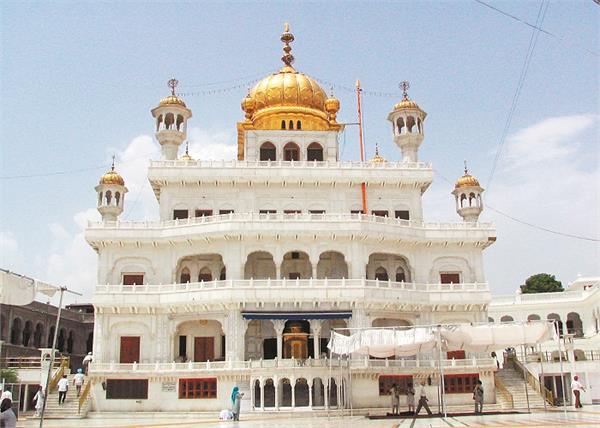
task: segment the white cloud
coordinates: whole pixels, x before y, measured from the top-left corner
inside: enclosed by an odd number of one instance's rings
[[[23,272],[25,258],[17,240],[11,231],[0,231],[0,267],[16,272]]]

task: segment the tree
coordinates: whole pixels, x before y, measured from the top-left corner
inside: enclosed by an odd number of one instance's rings
[[[3,379],[6,383],[18,383],[18,379],[17,372],[15,369],[11,368],[3,368],[5,369],[0,369],[0,384]]]
[[[536,293],[559,292],[564,291],[564,289],[561,282],[555,279],[554,275],[544,273],[540,273],[531,276],[526,280],[524,284],[520,286],[521,292],[525,294],[532,293]]]

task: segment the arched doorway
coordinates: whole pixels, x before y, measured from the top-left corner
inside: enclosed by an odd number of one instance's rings
[[[561,320],[559,315],[555,313],[552,313],[547,316],[547,318],[548,320],[555,321],[555,324],[558,330],[559,335],[563,335],[563,324]]]
[[[313,142],[307,148],[307,161],[323,161],[324,158],[323,153],[323,149],[321,145],[319,143]]]
[[[568,334],[572,334],[576,337],[583,337],[583,328],[582,321],[578,313],[574,312],[567,313],[567,318],[566,325]]]
[[[307,253],[300,251],[290,251],[284,255],[281,267],[281,272],[282,278],[295,279],[307,279],[312,277],[312,267]]]
[[[221,323],[215,320],[199,319],[198,320],[186,321],[179,324],[175,330],[174,339],[174,350],[175,360],[181,362],[191,361],[198,362],[215,361],[224,360],[225,356],[225,338]]]
[[[268,142],[264,142],[260,147],[260,151],[259,155],[260,161],[275,161],[276,159],[276,149],[275,147],[272,143]]]
[[[272,254],[265,251],[257,251],[249,254],[244,267],[244,275],[245,279],[261,279],[276,278],[276,268]]]
[[[366,270],[367,279],[378,279],[381,281],[386,281],[391,280],[401,282],[411,282],[411,270],[407,259],[403,256],[395,254],[385,253],[374,253],[369,256],[369,258]]]
[[[273,379],[270,378],[265,381],[264,387],[263,385],[264,393],[263,391],[264,397],[264,407],[275,407],[275,387]]]
[[[297,144],[290,142],[285,145],[283,150],[284,154],[284,161],[299,161],[300,159],[300,150]]]
[[[307,380],[304,378],[300,378],[296,380],[294,389],[295,407],[305,407],[309,406],[309,388]]]
[[[326,278],[333,279],[337,279],[348,278],[348,267],[343,254],[335,251],[327,251],[320,254],[319,261],[317,267],[317,278],[322,279]]]
[[[293,320],[291,321],[287,321],[284,328],[283,337],[283,358],[306,359],[309,355],[309,341],[308,341],[310,329],[310,325],[308,321],[302,320]]]
[[[312,390],[312,403],[313,407],[323,407],[325,404],[325,386],[321,378],[317,377],[313,379]]]
[[[292,407],[292,402],[291,398],[292,396],[292,387],[289,378],[284,378],[280,380],[279,388],[280,394],[279,407]]]

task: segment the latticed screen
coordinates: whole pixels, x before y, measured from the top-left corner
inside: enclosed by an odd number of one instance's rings
[[[479,378],[478,374],[459,374],[455,375],[444,375],[445,393],[472,393],[476,385]]]
[[[379,377],[379,395],[390,395],[390,390],[395,383],[400,394],[406,394],[407,389],[409,383],[413,383],[413,377],[410,375],[383,375]]]
[[[148,379],[106,379],[106,399],[148,399]]]
[[[189,379],[179,379],[179,399],[192,399],[213,398],[217,397],[217,378],[193,378]]]

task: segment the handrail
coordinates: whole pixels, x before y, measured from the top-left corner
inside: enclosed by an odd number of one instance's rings
[[[301,168],[322,169],[341,168],[346,169],[350,168],[373,169],[400,169],[404,170],[427,169],[432,169],[432,164],[423,162],[390,161],[383,163],[379,163],[347,160],[331,161],[287,161],[279,160],[275,161],[221,160],[179,160],[153,160],[149,163],[151,168],[178,167],[198,167],[203,169],[212,168],[275,168],[279,167],[290,168]]]
[[[85,384],[82,392],[78,400],[78,414],[80,414],[81,410],[87,399],[90,393],[91,389],[91,379],[88,379],[87,383]]]
[[[54,389],[57,385],[59,380],[61,379],[64,374],[65,370],[69,367],[69,357],[61,357],[61,360],[60,365],[58,369],[54,374],[51,380],[48,388],[50,391]]]
[[[32,368],[40,368],[42,359],[39,357],[9,357],[5,358],[0,358],[0,367],[13,368],[25,369]],[[54,368],[60,367],[61,361],[59,360],[54,360]]]
[[[495,386],[497,390],[510,404],[511,405],[511,409],[514,409],[514,399],[512,395],[509,391],[504,383],[500,378],[499,376],[494,376],[494,380]]]
[[[539,382],[539,380],[514,356],[509,356],[509,358],[512,362],[515,368],[521,375],[525,377],[528,384],[550,404],[550,405],[554,406],[554,398],[552,392]]]

